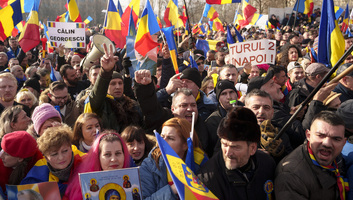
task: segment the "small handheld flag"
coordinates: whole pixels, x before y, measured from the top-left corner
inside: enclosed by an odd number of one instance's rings
[[[179,196],[181,200],[190,199],[198,199],[213,200],[218,199],[198,178],[193,172],[168,144],[156,131],[154,131],[160,149],[168,170],[172,178],[173,182],[176,187]],[[170,163],[174,163],[172,168]]]

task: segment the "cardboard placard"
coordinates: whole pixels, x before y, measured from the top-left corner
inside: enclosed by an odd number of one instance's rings
[[[142,198],[140,182],[138,167],[133,168],[128,168],[115,170],[84,173],[79,173],[80,182],[83,198],[84,199],[94,200],[98,200],[105,199],[106,196],[114,195],[119,196],[121,200],[141,200]]]
[[[85,30],[85,24],[82,22],[77,23],[71,22],[58,22],[48,21],[47,25],[48,27],[48,33],[51,47],[57,47],[61,44],[65,45],[65,48],[85,48],[86,46],[85,41],[86,43]]]
[[[238,67],[244,66],[244,64],[249,62],[253,65],[266,64],[273,64],[275,63],[276,53],[276,41],[274,40],[265,39],[261,40],[257,40],[249,41],[238,43],[230,44],[229,47],[229,51],[231,62],[234,65]]]

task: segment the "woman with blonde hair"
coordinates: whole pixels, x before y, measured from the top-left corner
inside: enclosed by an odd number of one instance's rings
[[[176,187],[172,181],[169,174],[168,174],[166,165],[161,154],[160,148],[157,145],[150,153],[146,159],[142,163],[140,170],[141,190],[142,188],[143,199],[147,200],[150,199],[165,199],[167,200],[178,199]],[[177,154],[181,159],[185,161],[188,149],[187,140],[190,136],[191,128],[191,124],[185,119],[176,117],[168,120],[162,125],[161,135],[163,138]],[[204,152],[201,150],[199,140],[195,132],[193,135],[194,158],[195,164],[195,175],[202,165],[208,160]]]
[[[38,107],[38,100],[32,92],[27,89],[21,89],[17,94],[15,98],[17,102],[27,106],[28,107],[29,107],[31,114],[37,105]]]
[[[4,136],[6,134],[15,131],[19,131],[23,130],[23,131],[27,129],[31,121],[31,119],[27,116],[25,111],[23,110],[23,106],[21,105],[18,105],[7,108],[1,115],[0,118],[0,141]]]

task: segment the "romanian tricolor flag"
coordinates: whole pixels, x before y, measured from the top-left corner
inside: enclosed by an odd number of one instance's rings
[[[346,7],[345,14],[342,24],[341,31],[344,33],[347,31],[349,23],[349,8],[347,3]]]
[[[254,13],[254,14],[251,21],[250,20],[249,24],[254,25],[256,25],[257,21],[262,17],[262,14]]]
[[[185,27],[185,35],[188,35],[190,30],[189,24],[190,23],[186,22]]]
[[[340,30],[335,16],[333,0],[323,0],[323,4],[322,4],[320,24],[318,44],[318,62],[331,66],[334,66],[344,53],[344,48],[345,44],[343,36]],[[335,77],[335,72],[334,75]]]
[[[201,27],[200,29],[199,24],[195,24],[192,29],[192,33],[194,34],[198,34],[201,30]]]
[[[338,6],[334,6],[336,20],[338,20],[341,15],[344,11],[343,9]]]
[[[57,182],[60,192],[61,195],[64,195],[65,191],[67,187],[67,182],[61,181],[60,181],[58,177],[53,174],[52,173],[49,169],[47,162],[45,158],[42,159],[37,161],[37,162],[27,174],[27,176],[21,181],[21,185],[25,184],[29,184],[43,182]],[[78,150],[76,146],[73,145],[71,146],[72,150],[74,159],[72,168],[76,167],[80,164],[82,160],[82,156],[86,155],[85,154]]]
[[[86,25],[92,21],[94,19],[90,16],[88,16],[84,21],[84,22]]]
[[[82,21],[79,11],[76,1],[77,0],[67,0],[67,8],[69,12],[69,15],[70,19],[74,22],[82,22]]]
[[[48,22],[48,26],[51,27],[55,27],[55,22]]]
[[[149,0],[146,0],[146,4],[141,16],[138,29],[137,32],[135,44],[135,50],[143,56],[144,56],[151,50],[157,46],[159,46],[159,44],[153,40],[151,36],[161,30],[160,29],[158,23],[153,12],[153,10],[150,4]]]
[[[38,6],[35,4],[34,4],[31,12],[30,13],[29,18],[24,28],[24,31],[22,31],[20,36],[19,39],[19,43],[23,51],[26,52],[37,46],[40,42],[39,24],[38,13]]]
[[[56,20],[54,21],[59,22],[67,22],[68,20],[69,15],[68,11],[66,12],[61,15],[57,16]]]
[[[210,21],[212,21],[218,17],[219,15],[217,11],[209,4],[206,3],[203,14],[203,17],[205,17],[209,18]]]
[[[170,53],[172,63],[176,74],[178,74],[179,73],[177,59],[177,49],[176,44],[173,33],[173,26],[167,28],[163,28],[162,30],[165,36],[168,46]]]
[[[123,11],[119,0],[117,2],[117,9],[119,13],[120,17],[122,17]]]
[[[20,0],[21,4],[21,7],[22,13],[27,13],[31,12],[33,5],[35,4],[39,6],[40,2],[40,0]],[[4,8],[10,3],[10,4],[14,2],[16,0],[0,0],[0,5],[3,9]],[[37,7],[37,11],[39,8],[40,7]]]
[[[83,42],[78,42],[77,45],[78,48],[84,48],[85,47],[85,43]]]
[[[166,8],[164,15],[164,20],[166,24],[167,27],[174,26],[176,25],[179,17],[178,10],[178,0],[169,0],[169,2]]]
[[[293,10],[297,11],[297,4],[298,6],[298,12],[305,14],[307,14],[309,19],[311,15],[312,15],[314,6],[313,1],[314,0],[296,0],[300,2],[296,2],[294,7]]]
[[[237,3],[241,3],[241,0],[206,0],[206,3],[209,4],[224,4]]]
[[[243,15],[238,14],[237,17],[235,24],[238,24],[239,26],[238,30],[239,30],[249,24],[250,23],[241,16]]]
[[[179,16],[179,18],[183,21],[183,25],[185,26],[188,18],[186,15],[186,9],[185,4],[182,8],[182,15]]]
[[[106,20],[105,35],[111,40],[115,43],[116,47],[121,48],[123,48],[126,42],[126,41],[125,37],[122,37],[122,23],[121,19],[114,2],[113,0],[109,0],[109,4],[108,7]]]
[[[248,21],[248,23],[252,22],[252,19],[254,15],[257,10],[256,8],[249,4],[249,0],[244,0],[243,3],[242,7],[243,11],[243,16],[246,21]]]
[[[216,44],[221,41],[215,40],[199,40],[199,38],[196,42],[196,49],[198,49],[203,50],[205,54],[210,50],[216,50]]]
[[[20,0],[17,0],[12,3],[4,8],[0,10],[0,39],[4,40],[12,34],[12,31],[16,25],[22,21],[22,17],[21,6]]]
[[[235,42],[230,30],[229,26],[227,26],[227,43],[230,44],[234,44]]]
[[[244,39],[236,28],[234,26],[235,31],[238,41],[239,42],[243,42],[244,40]]]
[[[218,199],[198,178],[190,168],[175,152],[163,138],[157,133],[155,133],[158,144],[163,158],[173,182],[176,187],[180,199],[183,200],[187,199],[188,200],[204,199],[205,200],[213,200]],[[194,160],[195,164],[202,165],[203,159],[198,159],[200,153],[196,152],[195,154],[196,149],[200,149],[195,147],[194,154]],[[171,167],[171,163],[173,163],[173,167]],[[198,150],[201,152],[203,150]]]
[[[135,26],[137,25],[137,21],[139,16],[140,4],[140,0],[132,0],[128,6],[123,13],[121,18],[123,23],[125,24],[129,24],[130,13],[132,12],[134,22]],[[125,35],[127,35],[126,33]]]
[[[135,25],[133,19],[132,13],[130,13],[130,17],[128,29],[128,35],[126,37],[126,53],[127,57],[130,57],[130,60],[136,62],[136,58],[134,46],[135,42],[136,32]],[[129,72],[132,73],[132,71]],[[134,66],[134,63],[133,64]]]
[[[83,23],[76,23],[76,28],[85,28],[85,24]]]
[[[223,25],[221,21],[218,17],[213,20],[213,24],[212,26],[213,30],[217,31],[221,31],[224,32],[224,30]]]
[[[164,27],[163,26],[159,17],[156,15],[156,18],[160,28]]]

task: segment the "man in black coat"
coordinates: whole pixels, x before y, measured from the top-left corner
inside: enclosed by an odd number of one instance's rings
[[[272,158],[267,154],[262,151],[257,150],[257,146],[260,140],[260,127],[258,126],[256,117],[252,111],[246,108],[238,107],[233,111],[228,113],[226,117],[221,122],[217,131],[218,136],[221,138],[221,151],[215,154],[206,164],[202,166],[198,175],[200,179],[214,195],[221,200],[228,199],[271,199],[273,194],[273,186],[274,172],[276,165]]]

